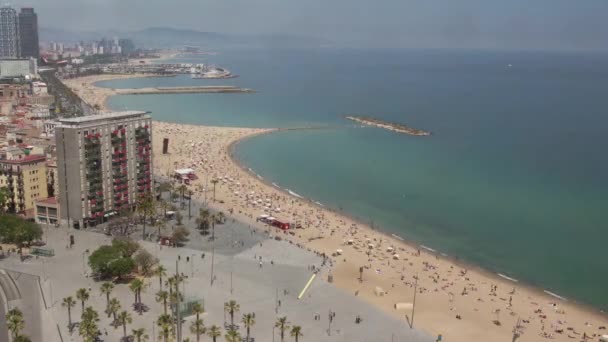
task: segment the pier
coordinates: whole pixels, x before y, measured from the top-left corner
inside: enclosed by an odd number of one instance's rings
[[[113,89],[117,95],[137,95],[160,94],[181,94],[204,93],[252,93],[256,91],[248,88],[243,88],[232,86],[191,86],[187,87],[165,87],[141,88]]]

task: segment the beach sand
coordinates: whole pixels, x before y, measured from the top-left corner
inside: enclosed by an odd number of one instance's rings
[[[283,221],[300,223],[304,229],[292,229],[293,235],[284,233],[280,236],[303,247],[330,256],[331,267],[319,275],[326,281],[330,273],[336,286],[362,299],[403,320],[405,330],[412,317],[412,309],[394,310],[395,303],[412,303],[414,299],[414,286],[418,282],[413,326],[436,336],[441,334],[446,341],[464,342],[475,341],[512,341],[514,329],[519,319],[521,336],[517,341],[543,341],[547,339],[566,341],[598,340],[598,335],[607,334],[608,318],[598,311],[558,298],[491,273],[459,263],[426,249],[374,230],[350,218],[322,207],[312,201],[294,196],[264,181],[252,172],[241,167],[230,155],[234,144],[255,135],[270,133],[273,129],[213,127],[154,122],[153,131],[155,175],[171,176],[174,169],[189,167],[195,169],[199,178],[189,186],[196,198],[208,201],[209,205],[253,226],[263,226],[255,219],[261,214],[269,214]],[[98,81],[132,76],[102,75],[69,80],[65,82],[89,103],[99,104],[104,108],[107,97],[113,95],[112,90],[96,88],[92,84]],[[169,154],[162,155],[162,141],[165,137],[169,139]],[[375,290],[379,287],[386,292],[383,296],[376,295]],[[359,280],[359,267],[363,267],[363,282]],[[339,249],[343,250],[341,255],[331,257]],[[215,185],[215,202],[213,179],[219,180]]]

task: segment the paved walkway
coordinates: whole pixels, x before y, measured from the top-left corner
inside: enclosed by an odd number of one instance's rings
[[[176,260],[180,259],[180,271],[189,277],[183,285],[186,299],[203,299],[207,313],[203,316],[206,326],[214,324],[222,326],[227,319],[223,309],[224,302],[233,299],[239,303],[241,308],[235,319],[239,324],[243,313],[256,312],[256,323],[251,332],[257,341],[280,341],[278,333],[273,327],[277,317],[286,316],[291,323],[301,326],[304,336],[300,341],[388,341],[429,342],[433,340],[430,336],[409,328],[406,324],[387,315],[349,293],[345,293],[326,281],[328,276],[323,272],[315,279],[304,298],[298,301],[297,296],[311,276],[310,266],[321,267],[322,260],[317,255],[286,242],[273,240],[264,232],[255,231],[245,225],[229,220],[227,224],[216,226],[216,241],[210,241],[194,232],[185,248],[162,247],[151,242],[141,242],[142,246],[160,259],[170,272],[174,272]],[[91,288],[91,297],[86,306],[92,305],[100,314],[100,326],[104,341],[118,341],[122,335],[122,328],[116,329],[109,326],[110,320],[103,314],[106,298],[99,293],[99,284],[83,275],[90,272],[86,261],[88,254],[99,246],[111,243],[111,238],[102,234],[82,231],[72,231],[76,238],[76,246],[67,250],[68,233],[67,228],[52,228],[48,230],[48,246],[55,249],[56,256],[49,259],[31,259],[21,263],[18,258],[12,257],[0,262],[0,267],[39,275],[44,279],[48,278],[50,286],[45,289],[50,324],[44,327],[46,333],[44,342],[59,341],[55,322],[61,327],[64,341],[81,341],[76,331],[72,337],[67,331],[67,311],[60,306],[62,298],[70,295],[74,297],[77,288]],[[158,333],[154,320],[162,313],[162,304],[156,303],[154,296],[159,289],[158,278],[150,278],[141,300],[151,308],[149,312],[139,315],[131,310],[133,295],[126,284],[118,284],[112,293],[133,316],[133,322],[127,329],[144,327],[151,338]],[[81,309],[79,303],[72,310],[72,321],[78,321]],[[190,316],[183,328],[184,337],[194,337],[189,332]],[[329,311],[336,312],[329,331]],[[211,284],[212,258],[215,281]],[[362,324],[354,324],[357,316],[361,316]]]

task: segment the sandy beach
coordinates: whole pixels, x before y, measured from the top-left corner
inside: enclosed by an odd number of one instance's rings
[[[517,341],[543,341],[550,339],[557,341],[597,341],[599,335],[607,334],[608,318],[600,312],[523,285],[514,280],[458,263],[433,251],[374,230],[354,220],[266,182],[250,170],[241,167],[230,155],[235,144],[254,135],[272,133],[274,129],[211,127],[155,122],[153,127],[155,175],[170,176],[176,168],[192,167],[200,177],[190,187],[196,197],[250,225],[263,226],[255,219],[261,214],[269,214],[283,221],[298,222],[303,228],[281,236],[305,248],[331,256],[332,267],[320,276],[326,282],[330,273],[336,286],[403,320],[404,330],[408,328],[407,321],[412,319],[412,309],[396,310],[395,303],[413,303],[414,289],[417,284],[414,326],[434,336],[443,335],[443,340],[460,342],[477,341],[512,341],[514,328],[519,320],[521,336]],[[115,94],[114,90],[94,87],[93,83],[104,80],[135,77],[131,75],[100,75],[67,80],[66,84],[91,105],[97,104],[106,109],[105,103],[108,97]],[[162,155],[162,141],[165,137],[170,139],[169,154]],[[376,293],[379,287],[385,292],[381,297]],[[217,180],[214,201],[213,179]],[[363,280],[358,279],[363,266]]]

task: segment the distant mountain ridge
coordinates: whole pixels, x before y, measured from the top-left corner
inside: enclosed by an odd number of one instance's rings
[[[151,48],[175,48],[190,45],[204,47],[237,46],[290,47],[317,47],[329,44],[328,41],[317,38],[285,34],[236,34],[212,32],[207,32],[189,29],[182,29],[166,27],[151,27],[142,30],[132,31],[126,31],[110,30],[93,32],[89,31],[78,32],[55,28],[40,28],[40,35],[41,41],[50,42],[50,41],[73,42],[93,40],[116,37],[133,39],[136,45]]]

